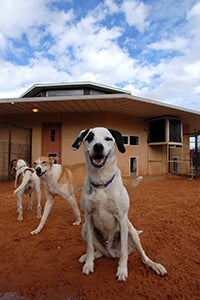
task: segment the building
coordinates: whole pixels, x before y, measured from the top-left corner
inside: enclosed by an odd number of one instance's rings
[[[71,145],[81,130],[89,127],[103,126],[119,130],[123,134],[126,148],[126,154],[118,153],[118,163],[123,175],[161,175],[170,173],[181,174],[190,174],[190,138],[200,129],[200,112],[188,110],[135,96],[124,90],[90,82],[76,82],[74,83],[48,84],[35,84],[19,98],[5,99],[0,99],[0,180],[7,179],[9,175],[8,171],[9,161],[17,157],[25,158],[30,161],[42,155],[49,156],[54,156],[57,162],[67,164],[77,163],[84,160],[83,152],[80,148],[77,152],[71,151]]]

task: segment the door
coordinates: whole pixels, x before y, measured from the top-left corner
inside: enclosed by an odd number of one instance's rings
[[[137,157],[130,157],[130,171],[131,175],[135,175],[136,177],[137,173]]]
[[[55,158],[55,163],[61,163],[61,124],[56,123],[49,124],[51,123],[47,124],[43,124],[42,127],[42,155],[50,157],[50,156]]]
[[[172,172],[175,174],[178,174],[179,173],[179,169],[178,166],[179,168],[178,163],[178,157],[177,156],[173,156],[173,168]]]

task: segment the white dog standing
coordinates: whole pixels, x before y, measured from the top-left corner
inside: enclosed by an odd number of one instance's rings
[[[29,199],[28,210],[32,210],[32,192],[36,190],[37,202],[37,218],[41,218],[41,197],[40,184],[40,180],[36,174],[35,170],[34,169],[29,167],[26,162],[22,159],[13,159],[11,163],[11,172],[10,170],[11,175],[15,176],[15,188],[14,194],[15,194],[17,198],[18,216],[18,221],[22,221],[23,219],[23,211],[22,200],[24,193],[29,195]]]
[[[125,281],[128,276],[127,266],[128,256],[134,249],[138,250],[141,256],[143,263],[152,268],[155,273],[162,276],[167,273],[164,267],[160,264],[152,261],[145,253],[142,247],[139,237],[139,233],[134,227],[128,219],[129,201],[129,197],[123,184],[119,168],[117,166],[117,162],[115,150],[115,143],[122,154],[125,150],[121,133],[115,130],[110,130],[101,127],[97,127],[92,129],[82,130],[72,146],[72,150],[77,150],[83,141],[86,163],[87,173],[87,177],[83,187],[81,202],[85,215],[85,222],[82,229],[83,238],[87,240],[87,253],[80,257],[80,262],[84,262],[83,273],[88,274],[94,271],[94,259],[103,256],[115,258],[119,256],[119,263],[116,276],[119,281]]]

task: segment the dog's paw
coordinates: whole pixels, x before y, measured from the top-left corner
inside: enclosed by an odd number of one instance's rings
[[[150,265],[150,266],[154,272],[158,275],[163,276],[166,274],[167,274],[167,272],[165,268],[165,267],[158,263],[155,263],[155,262]]]
[[[83,273],[87,275],[94,272],[94,265],[93,261],[89,263],[87,262],[85,263],[82,270],[83,270]]]
[[[86,256],[88,255],[85,254],[83,255],[79,258],[79,262],[84,263],[86,260]]]
[[[81,224],[81,221],[76,221],[72,224],[75,226],[77,226]]]
[[[37,228],[29,233],[32,235],[36,235],[42,230]]]
[[[127,268],[123,268],[119,266],[117,272],[116,276],[118,281],[125,281],[127,279],[128,275],[128,273]]]

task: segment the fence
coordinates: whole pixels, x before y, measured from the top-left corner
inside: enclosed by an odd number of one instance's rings
[[[195,130],[194,134],[191,138],[190,136],[190,155],[191,167],[191,171],[192,175],[196,176],[200,176],[200,132],[199,130]]]
[[[190,175],[191,177],[196,176],[194,177],[200,176],[200,131],[196,130],[195,132],[187,134],[185,135],[189,135],[190,145],[189,152],[187,148],[184,149],[184,148],[176,146],[169,147],[168,173],[173,174],[175,174]]]
[[[11,178],[9,171],[9,166],[12,159],[21,158],[29,162],[31,162],[31,148],[32,133],[31,129],[26,128],[18,126],[8,123],[0,121],[0,179],[1,183],[3,181],[10,180]]]

